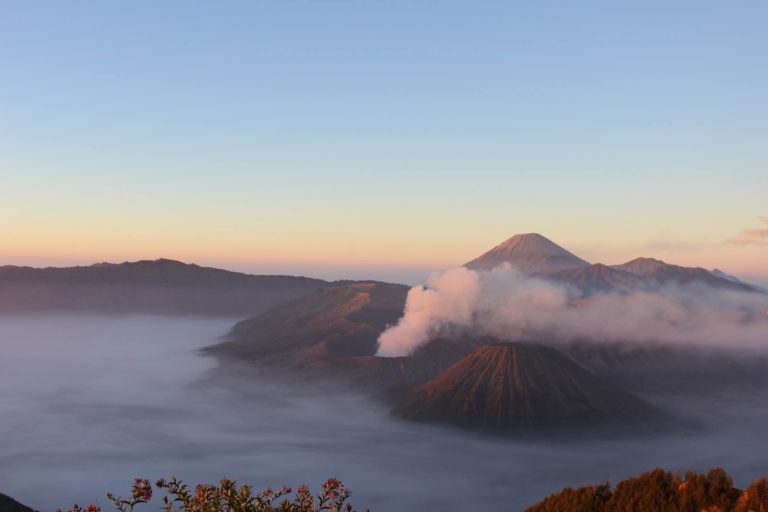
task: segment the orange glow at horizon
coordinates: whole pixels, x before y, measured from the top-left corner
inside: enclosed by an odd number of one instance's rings
[[[375,267],[442,269],[463,264],[502,241],[498,239],[480,240],[481,236],[468,237],[461,243],[451,236],[435,233],[435,238],[406,236],[396,239],[392,237],[347,238],[344,233],[314,233],[299,237],[283,236],[255,236],[250,240],[234,236],[218,236],[191,232],[165,236],[161,233],[150,233],[123,235],[118,234],[95,236],[90,233],[50,233],[43,238],[27,232],[8,237],[0,250],[0,264],[47,265],[89,264],[102,261],[119,262],[146,259],[168,258],[201,265],[242,267],[250,265],[305,267]],[[588,261],[595,263],[618,264],[637,257],[653,257],[674,264],[720,269],[737,274],[768,274],[768,247],[757,244],[745,247],[726,242],[676,247],[648,247],[637,244],[601,243],[593,239],[590,244],[579,242],[572,232],[565,239],[549,236],[555,242]]]

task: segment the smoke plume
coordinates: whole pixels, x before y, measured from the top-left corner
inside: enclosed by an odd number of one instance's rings
[[[378,355],[390,357],[409,354],[424,341],[430,329],[441,324],[450,324],[464,326],[471,326],[474,311],[480,297],[480,286],[479,273],[460,267],[438,274],[431,275],[428,282],[428,288],[421,286],[414,287],[409,291],[403,316],[395,327],[387,330],[380,336]]]
[[[431,334],[452,326],[467,328],[479,334],[495,336],[507,340],[569,341],[578,340],[637,342],[651,341],[760,348],[768,346],[768,299],[765,295],[718,290],[701,284],[666,286],[653,291],[636,292],[630,295],[605,295],[582,298],[578,291],[566,286],[528,277],[508,266],[502,266],[490,271],[474,271],[462,267],[431,275],[427,287],[418,286],[411,289],[408,295],[404,315],[395,326],[388,328],[379,338],[378,356],[406,356],[427,342]]]

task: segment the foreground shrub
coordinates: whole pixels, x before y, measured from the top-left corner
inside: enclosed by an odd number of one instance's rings
[[[703,475],[689,470],[684,476],[658,469],[621,481],[611,489],[610,485],[588,486],[575,489],[567,488],[546,498],[541,502],[528,508],[526,512],[768,512],[768,481],[764,478],[758,479],[743,491],[733,487],[733,480],[722,468],[716,468]]]
[[[315,512],[327,511],[354,512],[351,504],[347,503],[351,493],[338,479],[329,479],[323,485],[320,493],[313,495],[305,484],[301,486],[294,492],[286,486],[276,490],[269,488],[255,494],[250,486],[224,478],[218,485],[210,484],[199,484],[192,490],[180,480],[174,477],[167,481],[163,479],[157,481],[154,486],[165,493],[162,497],[163,509],[167,512]],[[153,495],[153,488],[148,480],[137,478],[132,485],[131,496],[126,499],[109,494],[107,496],[119,512],[132,512],[137,505],[151,502]],[[85,508],[75,505],[66,512],[101,512],[100,508],[94,505],[89,505]]]

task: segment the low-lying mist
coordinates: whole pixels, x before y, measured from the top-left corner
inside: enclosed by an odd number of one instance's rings
[[[512,340],[527,339],[568,341],[575,340],[678,343],[715,347],[768,348],[768,295],[720,290],[702,284],[666,285],[657,289],[626,294],[597,295],[585,299],[575,290],[565,285],[525,276],[506,264],[491,271],[472,270],[462,267],[431,275],[427,287],[419,286],[412,288],[408,295],[404,315],[398,323],[380,335],[378,356],[407,356],[428,340],[430,332],[452,326],[470,328],[475,332]]]
[[[402,422],[390,417],[386,408],[365,396],[323,389],[297,382],[267,378],[254,366],[218,367],[215,359],[198,356],[196,349],[212,343],[233,324],[233,320],[141,316],[32,315],[0,317],[0,491],[42,511],[90,501],[108,507],[104,494],[109,491],[124,495],[133,476],[156,478],[176,475],[191,483],[218,480],[225,475],[260,486],[308,483],[314,486],[333,475],[352,488],[354,506],[375,511],[468,510],[517,510],[566,485],[612,481],[658,466],[674,469],[725,467],[741,485],[767,469],[768,438],[764,397],[722,397],[718,399],[667,399],[665,404],[701,417],[710,429],[704,433],[650,439],[545,443],[483,437],[450,429]]]

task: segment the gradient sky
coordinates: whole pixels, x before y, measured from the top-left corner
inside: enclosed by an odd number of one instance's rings
[[[63,264],[165,257],[252,271],[414,280],[431,269],[461,264],[515,233],[538,231],[590,261],[616,263],[637,256],[656,256],[675,263],[713,267],[768,282],[768,235],[768,155],[768,5],[765,1],[577,2],[322,1],[132,2],[0,0],[0,264]]]

